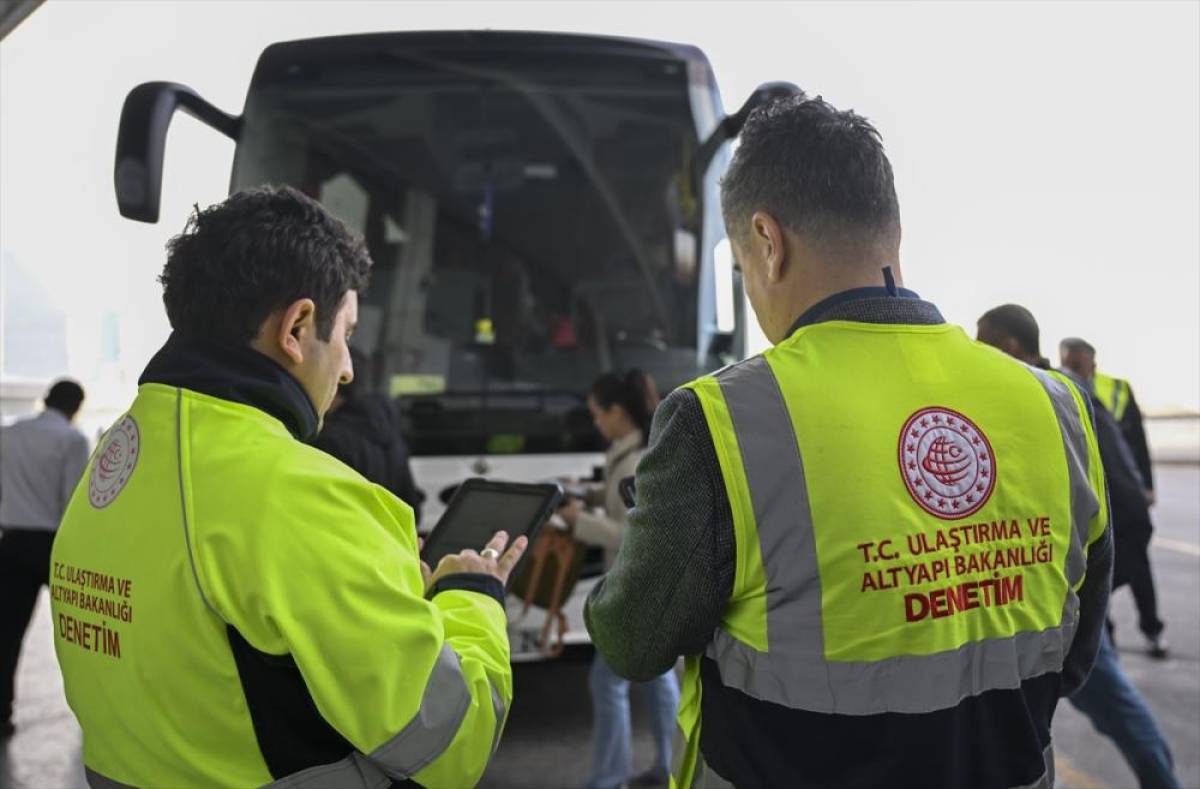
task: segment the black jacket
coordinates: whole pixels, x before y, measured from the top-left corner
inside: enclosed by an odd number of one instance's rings
[[[398,421],[389,401],[380,396],[360,395],[346,400],[342,406],[326,415],[323,427],[314,441],[313,445],[344,462],[368,480],[387,489],[411,506],[419,523],[422,497],[411,472],[409,449],[400,431]]]
[[[1081,384],[1080,389],[1089,393],[1094,414],[1097,441],[1108,486],[1114,558],[1113,583],[1114,588],[1128,582],[1131,568],[1135,569],[1141,563],[1153,530],[1148,503],[1145,496],[1143,472],[1136,453],[1128,444],[1123,427],[1095,396],[1088,386]],[[1071,376],[1078,384],[1079,378]],[[1063,374],[1072,375],[1064,369]]]
[[[1128,403],[1118,424],[1125,439],[1135,459],[1138,470],[1144,486],[1148,490],[1154,490],[1152,463],[1145,432],[1143,417],[1131,387],[1128,390]]]

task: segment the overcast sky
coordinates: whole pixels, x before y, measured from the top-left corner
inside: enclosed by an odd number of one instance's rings
[[[706,3],[556,3],[222,2],[71,2],[51,0],[0,43],[0,262],[8,284],[17,265],[41,283],[52,305],[68,313],[68,365],[74,374],[98,379],[98,396],[118,404],[128,399],[141,366],[167,335],[156,276],[165,239],[181,229],[191,204],[217,202],[227,191],[233,144],[187,117],[177,116],[168,142],[162,220],[155,227],[124,221],[117,213],[112,188],[113,150],[121,101],[137,82],[162,79],[184,82],[227,111],[239,112],[257,55],[274,41],[354,32],[474,28],[572,31],[671,40],[699,45],[712,62],[727,108],[736,107],[760,82],[783,79],[869,117],[881,131],[894,166],[904,225],[902,261],[906,284],[938,304],[949,320],[969,327],[990,306],[1014,300],[1031,308],[1040,320],[1047,356],[1065,334],[1083,335],[1099,347],[1101,368],[1132,380],[1144,406],[1200,409],[1200,4],[1194,3]],[[119,330],[121,358],[106,361],[102,338]]]

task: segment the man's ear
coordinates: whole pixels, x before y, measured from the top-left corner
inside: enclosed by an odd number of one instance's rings
[[[1015,337],[1008,336],[1002,340],[1003,346],[1002,350],[1008,355],[1014,358],[1021,359],[1025,357],[1018,341]]]
[[[773,216],[763,211],[758,211],[751,216],[752,232],[752,245],[759,250],[766,269],[767,283],[772,284],[780,282],[783,276],[786,264],[786,248],[782,228]]]
[[[307,343],[316,336],[316,307],[312,299],[304,298],[294,302],[286,308],[282,315],[278,326],[276,338],[280,352],[297,365],[304,363],[304,349]]]

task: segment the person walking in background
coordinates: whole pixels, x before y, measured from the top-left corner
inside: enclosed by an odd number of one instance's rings
[[[1081,338],[1067,338],[1061,341],[1059,349],[1063,368],[1072,372],[1088,389],[1118,425],[1123,440],[1125,457],[1133,466],[1148,507],[1155,501],[1151,464],[1141,413],[1128,382],[1099,373],[1096,367],[1094,346]],[[1138,612],[1138,626],[1144,637],[1146,653],[1155,659],[1166,659],[1170,652],[1163,635],[1165,624],[1159,617],[1157,596],[1149,554],[1153,525],[1148,510],[1130,518],[1115,533],[1114,589],[1128,584]]]
[[[0,430],[0,602],[0,737],[14,732],[12,716],[15,687],[15,674],[24,634],[29,624],[41,586],[47,585],[53,539],[68,501],[88,462],[89,446],[85,435],[72,424],[86,396],[82,387],[73,380],[63,379],[53,384],[44,397],[45,411]]]
[[[369,363],[365,356],[356,350],[351,350],[352,363],[356,372],[353,380],[340,386],[314,445],[359,472],[364,478],[385,488],[413,508],[415,522],[419,525],[423,496],[416,484],[410,467],[410,453],[391,402],[387,398],[373,392],[365,379]]]
[[[633,476],[646,445],[653,413],[660,398],[651,376],[635,368],[622,377],[609,373],[594,381],[587,403],[597,430],[610,444],[606,454],[604,481],[583,501],[573,498],[559,513],[573,529],[576,540],[604,548],[606,569],[611,566],[628,525],[627,510],[618,487],[623,479]],[[632,727],[629,696],[631,683],[617,674],[597,651],[588,681],[593,705],[593,757],[588,789],[610,789],[621,786],[664,786],[669,783],[674,723],[679,701],[679,683],[672,668],[643,684],[651,692],[653,735],[657,754],[652,770],[633,778]]]
[[[1098,370],[1096,364],[1096,349],[1083,338],[1071,337],[1061,340],[1059,348],[1061,366],[1071,370],[1080,378],[1089,381],[1097,398],[1115,418],[1134,456],[1150,505],[1155,503],[1152,462],[1145,431],[1143,417],[1131,387],[1128,381],[1110,376]]]
[[[1067,700],[1087,717],[1098,731],[1112,740],[1136,776],[1142,789],[1178,789],[1170,749],[1148,705],[1122,669],[1109,634],[1104,631],[1094,667],[1086,682]],[[1140,479],[1116,421],[1084,383],[1068,370],[1063,373],[1070,375],[1091,398],[1099,447],[1110,496],[1116,568],[1120,568],[1122,535],[1126,530],[1140,531],[1148,520],[1147,506],[1140,487]],[[977,339],[1033,367],[1048,368],[1050,363],[1039,353],[1039,327],[1031,311],[1019,305],[1007,304],[988,311],[977,322]]]

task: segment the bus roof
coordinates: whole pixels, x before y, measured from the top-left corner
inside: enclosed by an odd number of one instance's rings
[[[313,78],[326,68],[359,67],[373,65],[394,70],[397,63],[419,68],[421,64],[452,63],[473,66],[526,68],[544,60],[560,62],[564,57],[579,65],[599,60],[611,64],[618,61],[648,65],[674,62],[686,64],[690,82],[701,82],[714,91],[716,86],[709,60],[700,49],[692,45],[629,38],[544,32],[483,30],[479,31],[430,31],[377,33],[306,39],[273,44],[264,51],[257,64],[252,87],[286,81],[300,77]],[[614,82],[626,76],[616,69],[611,71]]]

